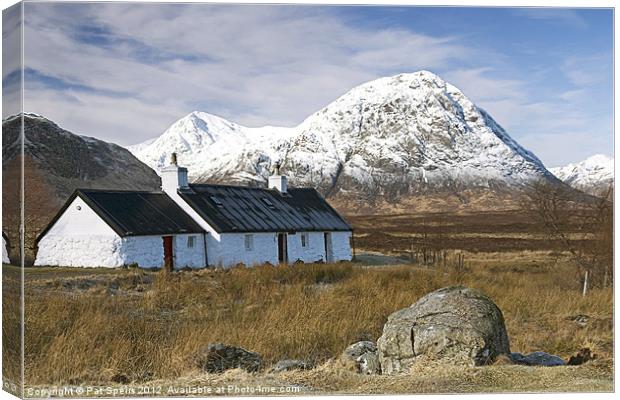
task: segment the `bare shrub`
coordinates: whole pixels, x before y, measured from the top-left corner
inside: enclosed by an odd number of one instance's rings
[[[599,198],[578,198],[575,191],[564,185],[552,184],[540,181],[532,184],[526,192],[526,197],[522,204],[523,208],[543,225],[549,238],[558,240],[562,245],[564,251],[570,253],[572,260],[577,268],[577,272],[582,284],[582,288],[584,295],[589,287],[606,287],[612,284],[613,266],[613,214],[612,191],[611,187]]]

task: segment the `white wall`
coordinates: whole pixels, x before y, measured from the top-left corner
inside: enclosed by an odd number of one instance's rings
[[[81,236],[85,235],[111,237],[119,237],[113,229],[102,220],[96,212],[79,197],[76,197],[71,204],[53,226],[46,234],[46,236]]]
[[[161,235],[119,237],[79,196],[72,203],[54,225],[39,242],[35,265],[90,267],[118,267],[135,263],[144,268],[158,268],[163,266],[164,261],[163,240]],[[184,235],[173,235],[173,244],[174,264],[176,268],[204,266],[204,243],[202,234]],[[187,248],[187,236],[195,236],[194,248]]]
[[[234,266],[239,263],[243,263],[247,266],[259,265],[268,262],[274,265],[278,263],[277,237],[275,233],[252,233],[253,237],[253,245],[252,250],[246,250],[245,245],[245,233],[222,233],[218,240],[209,236],[207,253],[210,266],[215,266],[228,268]]]
[[[268,262],[274,265],[278,264],[277,233],[253,233],[253,249],[249,251],[245,249],[245,233],[225,233],[220,235],[219,240],[208,236],[208,255],[209,265],[228,268],[240,263],[250,266],[263,264]],[[324,232],[308,232],[308,246],[304,248],[301,244],[301,231],[294,234],[287,234],[288,262],[293,263],[299,259],[306,263],[311,263],[326,259],[325,255]],[[331,232],[331,236],[334,261],[350,261],[352,257],[350,242],[351,232]]]
[[[122,265],[122,259],[120,250],[122,246],[122,240],[81,198],[77,197],[39,242],[35,265],[70,266],[81,266],[94,267],[98,266],[111,267]]]
[[[55,235],[51,236],[47,235],[40,240],[37,254],[34,265],[38,266],[64,266],[87,267],[115,267],[123,265],[123,258],[121,257],[122,239],[118,237],[91,236],[86,234],[82,236],[72,236],[68,235],[64,237]]]
[[[334,261],[350,261],[352,258],[352,251],[350,243],[351,231],[346,231],[344,232],[331,232],[332,248]]]
[[[163,266],[164,260],[163,241],[162,236],[131,236],[123,238],[121,248],[119,249],[121,261],[117,266],[136,264],[143,268],[158,268]]]
[[[174,265],[176,269],[187,267],[198,268],[202,268],[206,266],[205,262],[204,253],[205,245],[204,240],[204,236],[201,232],[200,234],[193,234],[175,235],[173,241]],[[188,248],[188,237],[194,237],[194,244],[193,248]]]
[[[2,251],[2,262],[7,264],[11,262],[10,261],[8,255],[7,246],[6,241],[4,237],[2,237],[3,246]]]
[[[163,267],[164,261],[163,236],[159,235],[152,236],[132,236],[123,238],[122,254],[123,264],[127,265],[135,263],[144,268],[158,268]],[[180,235],[165,235],[168,236],[173,236],[173,262],[175,270],[187,267],[200,268],[205,266],[204,257],[204,246],[202,234],[182,234]],[[187,247],[188,236],[194,236],[194,245],[191,249]]]
[[[290,264],[300,260],[306,263],[311,263],[321,261],[325,261],[325,251],[324,232],[297,232],[294,234],[288,234],[287,238],[288,254],[288,260]],[[308,242],[306,247],[302,247],[301,237],[303,233],[308,235]]]

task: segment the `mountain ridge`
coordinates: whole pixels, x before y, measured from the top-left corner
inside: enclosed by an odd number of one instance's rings
[[[314,186],[326,197],[341,195],[370,200],[377,198],[396,200],[404,196],[445,191],[455,192],[462,188],[484,188],[493,190],[503,187],[522,186],[533,180],[558,181],[535,155],[521,146],[485,111],[474,104],[457,88],[427,70],[371,80],[350,90],[294,127],[266,127],[248,128],[209,113],[193,112],[177,121],[160,136],[145,143],[127,147],[138,158],[157,171],[164,166],[172,152],[176,152],[182,165],[188,167],[191,180],[198,182],[223,182],[256,185],[263,185],[277,161],[295,186]]]
[[[565,183],[576,189],[595,195],[605,191],[614,184],[614,158],[601,154],[595,154],[581,161],[568,164],[562,167],[551,168],[550,171]]]

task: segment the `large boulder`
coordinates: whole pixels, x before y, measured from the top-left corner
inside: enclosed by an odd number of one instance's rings
[[[482,365],[492,363],[499,354],[510,354],[509,341],[502,313],[491,299],[479,291],[459,286],[440,289],[428,294],[409,307],[398,311],[390,315],[377,344],[382,374],[394,374],[408,372],[411,366],[422,359],[431,360],[458,365]]]
[[[220,373],[226,370],[238,368],[251,372],[255,372],[259,370],[262,364],[262,360],[260,355],[256,353],[248,351],[242,348],[218,343],[214,343],[202,348],[197,355],[196,359],[198,367],[207,372],[212,373]]]

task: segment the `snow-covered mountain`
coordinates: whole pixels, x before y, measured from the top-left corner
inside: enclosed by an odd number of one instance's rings
[[[551,168],[550,171],[557,177],[569,185],[590,194],[598,194],[603,190],[605,190],[614,183],[614,159],[601,154],[597,154],[577,163],[572,163],[563,167]]]
[[[421,71],[373,80],[354,88],[295,127],[275,127],[247,128],[208,113],[194,112],[177,121],[159,137],[128,148],[141,160],[156,170],[166,165],[172,152],[178,153],[179,163],[189,168],[190,180],[236,183],[264,184],[275,162],[280,162],[294,185],[316,187],[327,196],[356,193],[368,196],[400,197],[404,195],[446,189],[456,193],[465,188],[492,188],[518,186],[535,179],[556,180],[537,157],[514,141],[492,117],[473,103],[458,89],[430,72]]]

